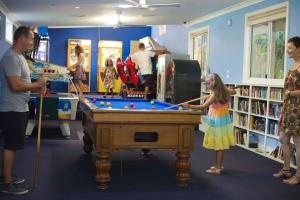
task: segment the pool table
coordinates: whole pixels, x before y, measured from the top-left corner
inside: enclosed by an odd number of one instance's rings
[[[141,149],[146,153],[151,149],[158,149],[171,151],[176,153],[177,159],[175,163],[176,171],[176,180],[178,185],[183,186],[187,186],[190,175],[190,169],[191,165],[189,161],[194,144],[194,134],[195,126],[200,123],[200,119],[201,111],[194,111],[185,109],[181,110],[176,107],[169,109],[164,109],[172,105],[155,100],[151,102],[139,99],[112,99],[106,98],[102,99],[88,98],[80,98],[80,105],[83,112],[83,118],[82,122],[85,136],[83,138],[85,153],[91,153],[94,147],[96,152],[96,181],[100,189],[106,190],[110,181],[111,158],[111,154],[116,151],[122,150]],[[110,105],[106,105],[109,101]]]

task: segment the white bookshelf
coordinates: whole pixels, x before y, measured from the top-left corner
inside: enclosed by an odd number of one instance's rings
[[[279,141],[279,133],[278,128],[279,116],[283,101],[283,86],[250,85],[242,85],[237,91],[237,95],[234,95],[233,118],[233,124],[237,145],[271,159],[283,163],[281,145]],[[292,167],[296,167],[292,162]],[[278,147],[278,151],[274,150]]]
[[[238,89],[236,95],[231,96],[230,110],[232,117],[233,125],[237,146],[241,147],[271,159],[283,163],[281,146],[279,139],[278,125],[280,112],[283,102],[283,86],[275,86],[244,84]],[[201,95],[205,95],[209,94],[206,89],[205,83],[202,83],[201,90]],[[225,84],[228,86],[234,86],[234,84]],[[296,168],[293,162],[291,167]],[[274,151],[277,147],[278,152]]]

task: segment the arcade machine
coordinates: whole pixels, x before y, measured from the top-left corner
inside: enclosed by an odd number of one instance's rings
[[[166,54],[158,56],[157,69],[157,99],[164,102],[168,102],[174,104],[181,103],[192,99],[199,98],[201,93],[201,69],[198,61],[194,60],[173,59],[171,54]],[[194,102],[194,104],[199,104],[200,102],[199,100],[198,102]]]
[[[40,39],[38,49],[36,53],[35,59],[40,60],[38,61],[49,62],[49,54],[50,50],[49,48],[50,44],[50,40],[49,36],[41,36]]]
[[[153,68],[152,66],[153,72],[156,91],[155,95],[157,99],[163,102],[168,102],[174,104],[182,103],[183,102],[200,97],[201,76],[201,69],[198,61],[190,60],[188,55],[172,54],[163,54],[152,60]],[[161,50],[165,49],[152,38],[150,37],[146,37],[139,40],[143,42],[148,50]],[[200,101],[194,102],[194,104],[200,103]]]
[[[69,72],[65,67],[57,65],[47,63],[39,61],[35,61],[27,60],[31,71],[31,77],[32,81],[38,80],[40,72],[41,74],[42,72],[47,79],[47,94],[43,97],[42,120],[48,120],[57,121],[60,127],[63,136],[69,139],[70,135],[70,129],[69,120],[76,120],[77,105],[79,101],[78,96],[74,94],[68,92],[69,83],[71,80],[69,76]],[[26,136],[30,136],[32,133],[34,128],[37,123],[38,115],[39,110],[40,94],[32,93],[29,103],[29,109],[30,117],[27,125],[26,132]]]

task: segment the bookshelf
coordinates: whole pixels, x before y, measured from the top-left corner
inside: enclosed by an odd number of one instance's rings
[[[272,86],[262,85],[246,84],[235,90],[237,91],[236,95],[231,96],[231,100],[229,106],[237,145],[241,147],[276,161],[283,163],[283,159],[281,145],[279,139],[278,125],[280,112],[283,104],[283,86]],[[202,83],[201,91],[201,95],[205,95],[209,94],[206,90],[205,83]],[[296,168],[295,154],[293,154],[291,164],[292,168]],[[235,84],[225,84],[229,87]]]
[[[283,86],[250,85],[243,85],[237,90],[237,94],[233,98],[233,126],[237,145],[271,159],[282,163],[283,159],[281,145],[279,141],[279,137],[278,126],[280,111],[283,104]],[[295,168],[296,164],[295,159],[292,159],[291,166]]]

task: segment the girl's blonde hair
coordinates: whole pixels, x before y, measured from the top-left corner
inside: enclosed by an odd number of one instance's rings
[[[82,47],[80,45],[76,45],[75,48],[75,54],[78,55],[81,53],[84,53],[84,51]]]
[[[216,102],[221,103],[225,103],[229,102],[230,95],[227,89],[222,80],[219,76],[218,74],[214,73],[211,74],[206,77],[208,78],[212,81],[213,81],[212,91],[213,91],[216,98]]]

